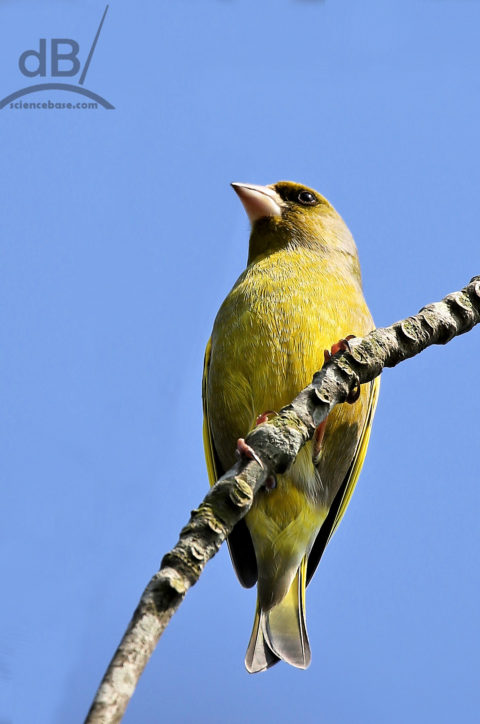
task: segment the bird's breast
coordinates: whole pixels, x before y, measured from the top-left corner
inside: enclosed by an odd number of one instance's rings
[[[310,257],[303,252],[296,255],[290,252],[283,256],[278,254],[252,265],[243,273],[221,307],[216,319],[212,336],[212,352],[208,384],[208,395],[212,429],[216,447],[225,468],[232,463],[236,439],[246,434],[253,426],[257,416],[268,410],[276,411],[291,401],[296,394],[311,381],[313,374],[323,365],[323,351],[346,334],[363,334],[373,325],[359,285],[354,279],[347,280],[338,266]]]

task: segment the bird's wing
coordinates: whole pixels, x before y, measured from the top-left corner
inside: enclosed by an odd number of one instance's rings
[[[258,576],[256,558],[252,540],[244,519],[236,524],[227,540],[233,565],[240,583],[245,587],[253,587],[257,581]],[[210,425],[210,417],[208,407],[207,385],[211,351],[211,338],[207,344],[205,355],[202,385],[203,415],[203,437],[206,461],[209,480],[211,487],[225,471],[222,467],[215,448]]]
[[[377,377],[370,385],[370,393],[368,405],[368,410],[360,437],[357,446],[354,457],[340,488],[331,506],[328,514],[317,536],[308,558],[307,585],[313,574],[329,541],[341,520],[349,503],[357,482],[365,457],[370,436],[372,422],[377,403],[381,377]]]
[[[202,383],[203,420],[203,438],[209,483],[212,487],[222,473],[214,447],[210,428],[207,401],[207,388],[208,374],[211,352],[211,339],[209,339],[207,345],[205,353]]]

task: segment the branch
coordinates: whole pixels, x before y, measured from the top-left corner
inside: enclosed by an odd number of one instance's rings
[[[192,511],[190,520],[181,532],[176,546],[164,556],[160,569],[153,577],[144,591],[126,632],[106,672],[84,724],[114,724],[120,722],[140,676],[160,637],[191,586],[197,582],[206,564],[217,552],[236,523],[249,511],[255,495],[270,474],[284,472],[292,464],[301,448],[312,436],[317,425],[325,419],[335,405],[345,401],[348,395],[357,385],[369,382],[381,373],[384,367],[391,367],[435,344],[446,344],[454,337],[468,331],[480,322],[480,276],[475,276],[463,290],[450,294],[441,301],[422,308],[418,314],[387,327],[375,330],[363,338],[355,338],[350,343],[350,351],[336,354],[313,378],[313,382],[268,423],[259,426],[249,433],[246,442],[254,449],[262,463],[242,457],[210,490],[198,508]]]

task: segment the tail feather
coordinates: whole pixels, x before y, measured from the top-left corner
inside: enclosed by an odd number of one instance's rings
[[[282,601],[267,611],[260,610],[258,603],[252,633],[245,660],[246,669],[252,674],[267,669],[281,659],[294,666],[303,669],[309,666],[311,659],[311,655],[306,626],[305,611],[305,593],[307,560],[305,556],[288,591]]]
[[[249,673],[256,673],[266,670],[275,664],[280,660],[268,646],[263,634],[263,627],[261,624],[261,620],[264,615],[257,606],[253,628],[245,659],[245,664],[246,668]]]

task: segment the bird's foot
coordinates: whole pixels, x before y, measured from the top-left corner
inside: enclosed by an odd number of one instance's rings
[[[340,339],[337,343],[333,344],[330,351],[324,349],[324,362],[330,361],[331,357],[340,351],[345,352],[350,350],[349,340],[353,339],[356,335],[348,335],[347,337]]]
[[[356,335],[348,335],[348,336],[340,340],[332,346],[330,351],[324,349],[324,363],[330,361],[333,355],[341,351],[344,352],[350,350],[349,340],[353,339]],[[353,389],[349,393],[346,400],[349,404],[353,404],[359,399],[360,393],[360,385],[358,382]],[[322,426],[320,425],[317,430]],[[323,438],[323,433],[322,434],[322,440]]]
[[[321,448],[325,432],[328,417],[316,427],[313,437],[313,445],[312,456],[313,464],[317,465],[319,461]]]
[[[276,411],[272,410],[268,410],[263,413],[259,415],[256,419],[255,425],[257,426],[268,421],[272,417],[277,415],[278,414]]]
[[[260,466],[263,470],[263,465],[260,459],[253,449],[246,443],[244,438],[239,438],[237,441],[237,449],[236,451],[238,456],[241,457],[242,455],[251,460],[255,460]]]

